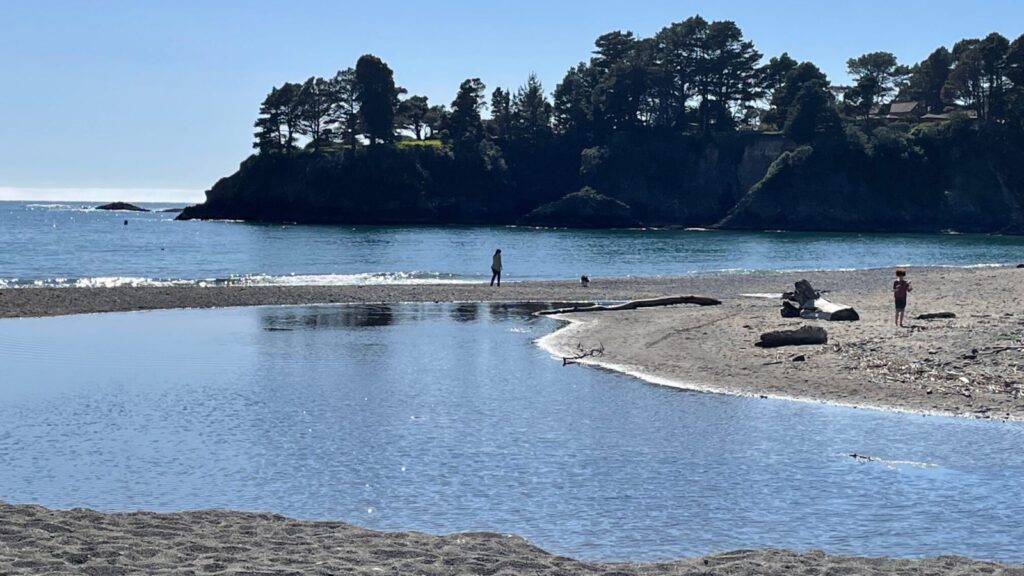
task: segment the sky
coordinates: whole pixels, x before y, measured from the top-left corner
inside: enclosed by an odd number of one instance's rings
[[[1024,32],[1024,1],[996,0],[966,4],[947,0],[884,2],[869,0],[854,3],[784,0],[518,0],[514,2],[451,1],[247,0],[0,0],[0,199],[54,200],[201,201],[203,191],[231,172],[252,152],[252,126],[261,101],[272,86],[313,76],[330,76],[370,52],[390,64],[398,84],[437,103],[449,104],[463,78],[480,77],[490,90],[498,86],[515,89],[534,71],[550,93],[570,66],[589,58],[594,39],[607,31],[626,30],[648,37],[669,23],[699,14],[709,20],[734,20],[765,57],[787,52],[796,59],[816,62],[834,83],[846,83],[845,60],[863,53],[881,50],[894,52],[902,63],[913,64],[939,46],[997,31],[1012,39]]]

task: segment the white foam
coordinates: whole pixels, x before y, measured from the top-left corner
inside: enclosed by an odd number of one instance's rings
[[[324,286],[347,285],[412,285],[435,284],[458,284],[483,283],[483,279],[471,279],[450,274],[413,271],[414,272],[388,272],[345,274],[318,274],[314,275],[296,274],[280,276],[266,275],[248,275],[236,277],[232,277],[228,280],[228,284],[280,286]]]
[[[279,275],[253,274],[232,276],[225,278],[181,279],[164,279],[133,276],[107,276],[80,278],[58,278],[23,280],[16,278],[0,279],[0,288],[47,287],[61,288],[65,287],[84,288],[200,286],[332,286],[377,285],[469,284],[484,283],[483,279],[464,277],[453,274],[413,271],[345,274],[301,274]]]

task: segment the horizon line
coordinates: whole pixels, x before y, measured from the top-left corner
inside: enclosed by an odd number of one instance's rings
[[[109,187],[32,187],[0,186],[0,201],[30,201],[107,202],[122,201],[126,202],[187,203],[202,203],[205,199],[205,190],[190,188]]]

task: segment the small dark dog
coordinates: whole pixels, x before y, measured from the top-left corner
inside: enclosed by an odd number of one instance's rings
[[[590,280],[588,276],[584,275],[582,275],[580,279],[581,284],[584,288],[589,286]]]

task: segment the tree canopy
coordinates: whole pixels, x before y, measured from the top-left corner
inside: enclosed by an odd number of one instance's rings
[[[380,59],[372,55],[363,55],[357,62],[355,70],[355,90],[360,109],[360,113],[364,130],[370,143],[393,141],[395,119],[398,106],[398,97],[401,91],[395,84],[392,70]]]
[[[854,88],[847,93],[847,99],[858,112],[862,114],[869,112],[874,105],[881,103],[898,90],[909,73],[906,67],[898,64],[896,56],[889,52],[872,52],[847,60],[847,69],[855,81]]]
[[[953,109],[969,110],[986,124],[1022,121],[1024,111],[1024,35],[1011,41],[997,33],[961,40],[948,47],[938,47],[922,61],[905,67],[892,52],[875,51],[848,59],[847,68],[855,84],[836,88],[813,62],[797,62],[787,52],[766,59],[733,21],[710,21],[698,15],[667,25],[649,38],[625,30],[611,31],[596,38],[590,58],[570,68],[550,94],[532,73],[519,87],[496,87],[487,95],[481,78],[466,79],[458,88],[449,107],[432,105],[424,95],[405,96],[388,64],[370,53],[328,79],[313,76],[300,83],[286,83],[273,88],[261,104],[255,126],[255,148],[264,153],[290,153],[302,147],[315,152],[440,137],[444,144],[465,153],[480,153],[482,141],[495,159],[514,147],[555,142],[578,151],[613,140],[618,134],[660,133],[697,134],[746,130],[781,131],[804,140],[839,121],[854,124],[884,117],[890,100],[922,101],[924,111],[940,114]]]

